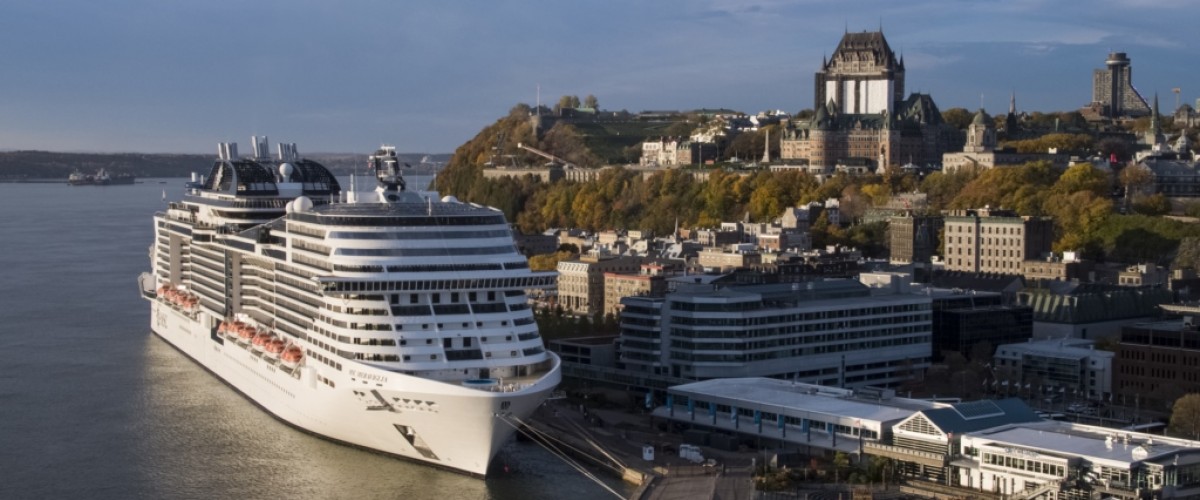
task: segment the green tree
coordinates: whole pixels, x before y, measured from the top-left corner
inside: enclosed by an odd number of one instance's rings
[[[840,475],[843,470],[849,467],[849,457],[845,452],[837,451],[832,462],[835,474],[835,484],[840,482]]]
[[[966,130],[972,122],[974,117],[973,113],[964,108],[958,107],[954,107],[946,110],[942,112],[942,117],[943,121],[959,130]]]
[[[1171,434],[1193,440],[1200,439],[1200,393],[1189,393],[1176,400],[1173,406],[1168,429]]]
[[[1132,204],[1132,208],[1135,213],[1150,216],[1158,216],[1170,214],[1172,208],[1169,200],[1161,193],[1157,193],[1152,195],[1138,198]]]
[[[588,94],[584,99],[583,103],[583,107],[592,109],[597,110],[599,109],[598,100],[594,95]]]

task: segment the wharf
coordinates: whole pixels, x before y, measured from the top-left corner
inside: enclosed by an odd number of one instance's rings
[[[585,458],[629,482],[639,486],[629,498],[639,500],[677,500],[689,499],[751,500],[756,498],[752,478],[753,463],[758,455],[752,452],[725,452],[705,449],[706,457],[716,459],[717,465],[713,467],[698,465],[665,450],[677,450],[682,441],[681,435],[657,431],[649,414],[633,414],[618,410],[593,409],[559,400],[548,402],[537,410],[529,424],[583,452],[572,453],[577,458]],[[642,453],[645,445],[652,445],[656,449],[653,462],[644,460]],[[598,442],[608,454],[620,463],[616,466],[591,446]]]

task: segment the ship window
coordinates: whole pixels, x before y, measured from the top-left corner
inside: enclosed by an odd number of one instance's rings
[[[419,303],[419,298],[418,294],[410,294],[410,304],[415,304]]]
[[[431,360],[436,360],[438,359],[438,355],[436,354],[432,354],[430,357]]]
[[[406,362],[411,360],[411,356],[409,355],[404,355],[403,358],[404,362],[405,360]]]
[[[488,301],[495,301],[496,299],[495,291],[489,291],[488,294]]]
[[[451,303],[458,303],[460,298],[460,296],[459,292],[452,292],[451,295],[450,299]]]
[[[443,341],[443,347],[446,348],[452,348],[452,339],[450,338],[444,338]]]
[[[432,303],[437,304],[441,303],[441,294],[439,293],[432,293],[431,296]]]
[[[467,328],[469,325],[469,323],[467,322],[463,322],[462,325],[463,328]]]
[[[510,335],[508,336],[506,336],[505,340],[508,341],[512,341],[512,336]]]
[[[422,324],[422,328],[424,329],[428,329],[429,328],[429,324]]]
[[[400,347],[401,346],[405,346],[407,345],[407,341],[403,339],[402,338],[399,342]]]
[[[469,292],[468,297],[468,301],[473,302],[477,301],[477,293],[475,292]]]
[[[463,339],[463,347],[466,348],[470,348],[472,344],[472,339],[468,337]]]
[[[433,339],[426,339],[427,346],[428,345],[432,345],[433,343]]]
[[[501,322],[501,326],[507,326],[508,323],[507,320],[502,320]]]

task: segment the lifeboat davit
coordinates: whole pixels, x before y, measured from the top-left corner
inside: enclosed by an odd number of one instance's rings
[[[299,346],[293,345],[287,348],[280,356],[281,363],[289,367],[297,367],[303,358],[303,353]]]

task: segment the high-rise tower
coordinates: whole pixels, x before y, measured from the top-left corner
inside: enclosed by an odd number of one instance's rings
[[[1145,100],[1132,85],[1131,74],[1131,61],[1124,52],[1115,52],[1109,54],[1105,62],[1107,68],[1095,70],[1093,82],[1093,103],[1101,104],[1103,115],[1109,118],[1136,117],[1146,116],[1151,113],[1150,107]]]

